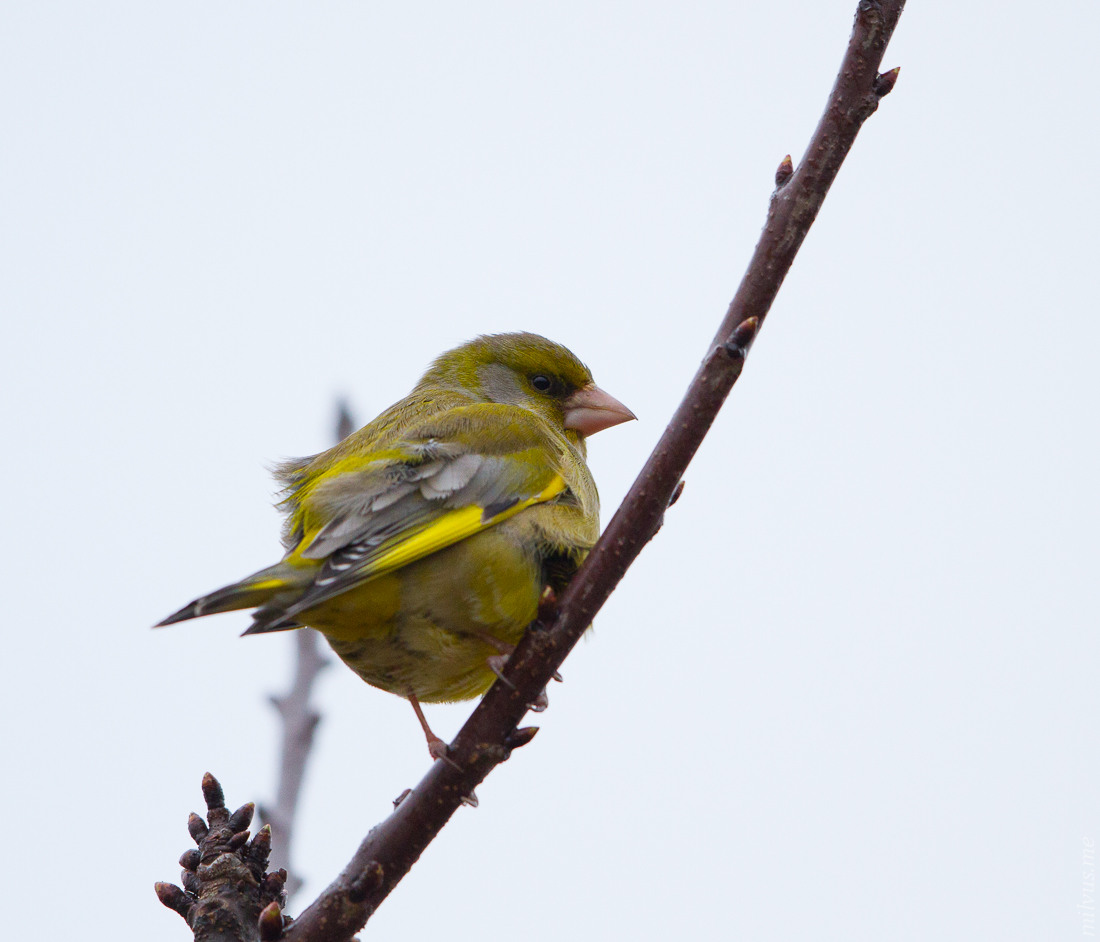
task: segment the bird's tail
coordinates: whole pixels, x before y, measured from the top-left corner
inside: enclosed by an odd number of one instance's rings
[[[296,598],[311,581],[311,574],[282,562],[255,573],[238,582],[226,586],[193,601],[153,627],[160,627],[199,617],[222,612],[252,608]],[[284,627],[297,627],[296,623]]]

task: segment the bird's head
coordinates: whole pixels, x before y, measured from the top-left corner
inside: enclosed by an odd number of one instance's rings
[[[636,418],[627,407],[595,385],[590,371],[570,350],[541,336],[530,333],[509,333],[481,336],[440,356],[421,380],[421,384],[440,384],[461,389],[483,401],[517,405],[535,412],[549,421],[586,436]]]

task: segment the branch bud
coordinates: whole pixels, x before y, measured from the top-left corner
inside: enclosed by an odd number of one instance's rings
[[[528,727],[518,728],[514,730],[506,737],[505,744],[509,750],[520,748],[531,742],[539,730],[539,727],[529,726]]]
[[[255,803],[249,802],[239,808],[230,816],[228,824],[229,828],[234,832],[238,832],[247,829],[252,822],[255,811]]]
[[[179,859],[179,865],[185,870],[193,872],[197,870],[201,860],[201,856],[200,851],[195,847],[184,852]]]
[[[193,902],[182,889],[173,884],[165,882],[156,882],[154,888],[160,902],[186,919]]]
[[[284,923],[281,908],[277,902],[272,902],[263,909],[258,918],[259,935],[262,942],[276,942],[283,934]]]
[[[283,892],[286,882],[286,870],[282,870],[266,874],[263,879],[262,890],[269,898],[277,900]]]
[[[679,500],[683,492],[685,485],[685,481],[681,478],[676,485],[667,503],[667,507],[670,508]]]
[[[225,807],[224,800],[224,793],[219,782],[210,772],[204,774],[202,781],[202,791],[208,810],[212,810]]]
[[[188,832],[198,845],[205,838],[208,832],[208,828],[205,821],[197,814],[193,812],[189,814],[187,825]]]
[[[872,89],[876,96],[882,98],[891,92],[895,85],[900,72],[900,67],[896,67],[890,71],[879,74],[872,83]]]
[[[793,175],[794,171],[791,155],[787,154],[780,163],[775,173],[775,184],[777,189],[783,188]]]
[[[253,839],[249,847],[248,857],[262,866],[266,866],[270,856],[271,850],[271,829],[270,825],[265,825],[256,835]]]
[[[758,331],[760,322],[758,317],[752,316],[742,321],[735,329],[731,337],[723,346],[727,353],[732,357],[744,359],[749,351]]]

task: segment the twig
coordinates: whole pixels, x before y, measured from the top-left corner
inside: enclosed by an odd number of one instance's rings
[[[296,808],[316,728],[322,716],[310,706],[310,694],[316,676],[328,662],[321,653],[317,634],[313,629],[303,628],[295,633],[296,652],[294,676],[290,690],[283,696],[273,696],[269,699],[278,712],[282,722],[279,774],[274,805],[261,804],[259,810],[261,819],[272,828],[272,862],[275,869],[283,868],[289,872],[287,891],[290,896],[301,886],[302,880],[290,866],[290,848],[293,835]]]
[[[402,800],[391,816],[371,831],[341,874],[287,930],[287,940],[347,940],[361,928],[474,787],[515,749],[530,740],[532,732],[515,728],[530,704],[549,680],[657,528],[682,475],[743,368],[745,357],[795,256],[861,126],[892,87],[898,72],[878,73],[884,51],[904,6],[904,0],[860,0],[851,39],[825,110],[802,161],[792,173],[788,157],[780,165],[766,223],[743,280],[687,394],[617,513],[562,597],[559,612],[548,629],[533,625],[506,666],[507,683],[495,683],[449,747],[448,762],[436,762],[418,786]]]
[[[284,696],[274,696],[270,698],[282,721],[279,775],[275,803],[270,806],[261,804],[259,811],[261,819],[272,827],[272,864],[274,868],[288,870],[287,894],[292,895],[301,886],[302,880],[290,867],[290,851],[296,809],[316,727],[321,716],[310,704],[311,691],[317,675],[329,662],[322,652],[317,632],[307,628],[295,632],[296,653],[294,675],[290,689]],[[337,407],[336,442],[341,441],[354,430],[354,421],[345,402],[340,400]]]
[[[250,802],[231,814],[226,807],[221,786],[209,772],[202,779],[202,789],[208,812],[206,821],[193,812],[188,818],[188,830],[197,847],[184,852],[180,859],[183,888],[165,881],[154,886],[160,902],[184,918],[196,938],[209,942],[250,942],[280,938],[286,923],[284,916],[286,871],[282,870],[266,871],[271,848],[271,829],[265,826],[249,841],[254,807]]]

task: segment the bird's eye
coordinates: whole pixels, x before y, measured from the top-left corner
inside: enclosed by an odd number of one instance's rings
[[[534,389],[541,392],[548,391],[552,385],[552,381],[547,376],[539,374],[531,377],[531,383]]]

